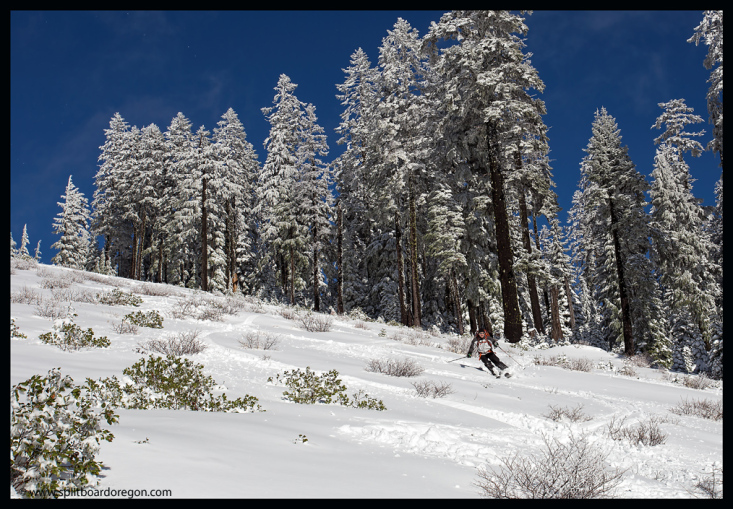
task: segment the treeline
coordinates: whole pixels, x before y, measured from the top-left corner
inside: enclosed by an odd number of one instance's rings
[[[718,207],[703,209],[693,195],[685,154],[697,155],[704,149],[684,127],[702,120],[680,99],[664,103],[656,127],[662,130],[651,186],[630,161],[614,119],[603,109],[597,111],[567,227],[559,225],[543,102],[534,95],[545,87],[524,51],[525,18],[505,11],[454,11],[446,14],[422,37],[402,18],[382,41],[376,66],[360,48],[353,53],[337,98],[344,107],[337,133],[344,153],[327,163],[328,146],[313,105],[299,101],[294,92],[297,86],[281,74],[271,106],[261,110],[272,127],[265,142],[266,160],[260,163],[235,112],[229,108],[213,131],[198,129],[180,112],[163,133],[156,125],[131,128],[119,114],[113,115],[100,156],[94,197],[84,219],[84,198],[68,188],[57,223],[61,240],[55,263],[211,291],[237,292],[337,313],[360,312],[414,327],[433,327],[463,333],[484,325],[514,343],[530,336],[579,341],[632,354],[645,351],[662,366],[722,373],[722,177],[717,189]],[[713,52],[716,12],[707,13],[691,42],[705,34]],[[722,155],[722,113],[709,148]],[[722,112],[722,16],[720,12],[720,104]],[[65,252],[85,250],[83,262]],[[92,239],[103,238],[101,249]]]

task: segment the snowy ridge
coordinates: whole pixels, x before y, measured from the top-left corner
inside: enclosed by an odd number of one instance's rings
[[[542,449],[544,436],[564,441],[583,434],[593,446],[608,453],[608,466],[629,469],[616,492],[620,498],[688,498],[702,495],[693,487],[716,466],[722,469],[722,422],[669,412],[684,399],[721,401],[722,381],[703,389],[688,388],[658,369],[635,367],[635,375],[625,376],[601,366],[623,367],[624,359],[587,345],[524,350],[502,343],[499,355],[515,376],[498,380],[480,369],[477,359],[454,360],[461,355],[447,350],[447,336],[425,336],[425,341],[438,346],[412,345],[391,339],[400,328],[371,322],[358,329],[348,317],[333,317],[330,332],[308,332],[296,321],[283,319],[275,305],[263,304],[257,314],[245,307],[216,321],[172,317],[180,301],[202,293],[171,286],[169,296],[140,294],[144,302],[138,308],[73,301],[74,322],[112,340],[109,348],[66,352],[40,342],[38,335],[51,330],[53,320],[40,316],[37,304],[17,302],[13,295],[30,289],[51,304],[52,291],[41,286],[48,274],[74,278],[71,288],[89,293],[108,292],[116,285],[126,292],[141,292],[142,283],[116,278],[89,278],[83,273],[51,266],[39,266],[42,270],[16,270],[11,276],[11,315],[24,338],[11,337],[11,386],[57,366],[80,384],[87,377],[121,376],[122,370],[140,359],[139,344],[154,339],[166,339],[184,331],[199,330],[198,339],[208,347],[202,353],[186,356],[201,365],[230,399],[248,394],[257,397],[265,413],[232,414],[161,410],[119,410],[120,422],[110,428],[116,440],[102,445],[99,455],[105,466],[98,489],[170,489],[174,497],[353,498],[473,498],[481,496],[475,484],[477,467],[500,468],[505,457],[515,454],[531,455]],[[333,405],[299,405],[282,398],[283,386],[267,382],[268,377],[308,366],[318,372],[337,370],[350,395],[360,390],[385,402],[386,412]],[[656,416],[667,438],[664,444],[647,446],[611,439],[606,429],[612,420],[634,424]],[[411,359],[426,370],[418,377],[394,377],[364,370],[368,360],[386,358]],[[137,334],[117,334],[112,327],[132,310],[158,311],[165,317],[162,330],[140,327]],[[591,360],[594,368],[588,373],[535,364],[534,359],[561,355]],[[279,336],[275,350],[245,349],[239,342],[247,331],[258,331]],[[419,398],[412,384],[423,379],[449,384],[453,392],[441,398]],[[581,408],[588,421],[554,421],[547,417],[551,408]],[[223,296],[207,295],[212,300],[225,300]],[[68,302],[60,301],[57,306],[66,310]]]

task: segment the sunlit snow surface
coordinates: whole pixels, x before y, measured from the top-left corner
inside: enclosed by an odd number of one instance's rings
[[[703,495],[693,486],[710,474],[714,462],[722,470],[722,422],[668,412],[685,400],[722,400],[722,381],[704,390],[689,389],[657,369],[635,367],[636,376],[624,376],[617,371],[625,365],[622,357],[588,346],[519,349],[501,341],[499,355],[515,376],[497,379],[481,369],[477,358],[451,361],[461,356],[447,350],[448,335],[423,337],[428,344],[414,346],[393,337],[404,329],[375,322],[363,322],[334,316],[330,332],[307,332],[298,322],[282,318],[274,305],[262,305],[257,313],[246,308],[219,321],[172,318],[171,313],[180,301],[200,292],[169,286],[170,296],[141,295],[144,301],[140,308],[73,302],[76,323],[112,340],[109,348],[67,352],[40,342],[37,336],[52,329],[52,319],[39,317],[34,304],[11,303],[11,315],[24,338],[11,338],[11,386],[57,366],[81,385],[85,378],[121,377],[123,369],[141,359],[136,347],[143,342],[196,328],[208,349],[188,358],[203,365],[231,399],[249,394],[258,398],[266,413],[216,413],[164,410],[118,410],[119,423],[110,427],[116,439],[102,444],[98,457],[105,465],[97,490],[170,490],[173,497],[338,498],[479,498],[477,467],[499,469],[503,458],[513,454],[532,455],[543,449],[543,436],[562,440],[585,433],[596,448],[608,453],[608,466],[629,469],[615,495],[630,498],[687,498]],[[385,403],[386,412],[335,405],[299,405],[282,398],[284,386],[266,382],[269,376],[308,366],[318,372],[337,370],[350,395],[360,389]],[[11,294],[28,288],[51,300],[52,290],[42,288],[42,279],[74,273],[73,289],[93,293],[109,291],[116,286],[131,293],[146,283],[111,277],[99,282],[82,277],[84,273],[41,264],[29,270],[15,269],[11,277]],[[669,436],[663,445],[643,446],[610,439],[606,430],[612,417],[632,425],[651,416],[669,417],[660,429]],[[369,359],[411,358],[426,370],[417,378],[393,377],[364,370]],[[157,310],[165,317],[163,329],[140,328],[138,334],[116,334],[112,327],[133,310]],[[244,349],[239,342],[246,331],[256,329],[280,335],[277,350]],[[535,364],[535,357],[589,358],[595,368],[589,373]],[[450,383],[453,393],[443,398],[419,398],[412,383],[421,380]],[[551,406],[572,409],[581,405],[588,422],[556,422],[547,418]]]

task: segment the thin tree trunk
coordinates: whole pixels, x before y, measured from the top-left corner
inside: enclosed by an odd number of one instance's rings
[[[294,249],[292,245],[290,247],[290,301],[291,305],[294,305]]]
[[[314,225],[313,228],[314,245],[313,252],[313,287],[314,309],[316,312],[320,311],[320,301],[318,287],[318,250],[316,246],[317,226]]]
[[[551,321],[552,325],[551,330],[551,338],[556,342],[563,337],[559,309],[559,288],[554,284],[551,288],[551,302],[552,316]]]
[[[572,297],[570,285],[568,276],[564,276],[564,281],[568,305],[570,317],[570,328],[574,331],[576,326],[574,308],[572,301]]]
[[[521,313],[519,309],[517,287],[513,267],[513,256],[506,205],[503,176],[501,171],[498,152],[498,137],[496,126],[487,121],[487,145],[489,156],[489,170],[491,182],[491,191],[497,242],[497,250],[504,316],[504,336],[508,342],[515,343],[521,341],[522,331]]]
[[[413,327],[421,327],[421,318],[420,295],[418,276],[418,267],[416,221],[416,212],[415,199],[412,178],[412,174],[410,174],[410,190],[409,203],[410,225],[410,251],[412,279],[412,301]]]
[[[396,250],[398,273],[398,295],[400,311],[400,319],[402,324],[409,325],[404,293],[404,271],[401,244],[402,237],[400,223],[399,212],[395,211],[395,226],[396,246]]]
[[[201,237],[201,247],[202,251],[201,258],[201,289],[204,291],[208,291],[208,245],[207,212],[206,197],[207,185],[206,176],[205,173],[202,177],[202,191],[201,200],[202,214]]]
[[[541,251],[536,218],[537,214],[536,207],[533,211],[533,215],[532,217],[535,242],[536,250]],[[548,293],[545,285],[544,284],[542,290],[543,298],[547,315],[550,316],[550,307]]]
[[[450,278],[450,282],[453,296],[454,312],[456,318],[458,330],[458,334],[462,336],[464,332],[463,327],[460,298],[458,290],[458,287],[455,275],[451,269]]]
[[[535,279],[534,274],[528,273],[527,278],[531,305],[534,325],[538,332],[545,334]],[[522,188],[519,194],[520,218],[522,231],[523,243],[525,249],[530,256],[532,252],[531,243],[529,233],[528,217],[526,201],[524,189]],[[515,158],[518,165],[521,165],[521,158],[518,152]]]
[[[624,354],[631,357],[634,353],[634,343],[630,313],[630,305],[625,277],[618,232],[618,223],[613,202],[609,196],[609,205],[611,220],[611,225],[616,261],[617,274],[619,282],[619,290],[621,309],[624,344]]]
[[[472,335],[478,330],[477,325],[477,318],[476,316],[477,310],[475,305],[471,299],[467,299],[467,305],[469,313],[470,331]]]
[[[343,214],[340,199],[337,205],[337,313],[340,315],[344,313],[343,296],[343,258],[342,254],[343,244]]]

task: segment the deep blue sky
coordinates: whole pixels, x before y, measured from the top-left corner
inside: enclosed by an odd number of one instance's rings
[[[191,120],[194,130],[203,125],[211,132],[229,106],[236,111],[262,163],[266,156],[263,145],[270,127],[259,109],[271,106],[278,77],[284,72],[298,85],[295,93],[301,101],[314,103],[320,124],[325,128],[331,150],[328,161],[341,152],[335,131],[342,108],[335,96],[352,53],[361,46],[375,66],[381,41],[401,16],[424,36],[432,20],[437,22],[444,11],[226,11],[222,12],[14,11],[10,15],[11,122],[11,233],[19,246],[24,223],[28,225],[31,255],[40,238],[43,263],[57,253],[50,246],[58,240],[51,227],[69,176],[91,202],[104,132],[116,111],[139,129],[154,122],[164,132],[179,110]],[[702,19],[702,11],[536,11],[528,17],[527,50],[547,89],[540,96],[546,103],[553,171],[563,224],[579,179],[579,165],[589,138],[595,111],[603,106],[616,119],[636,169],[650,179],[658,130],[650,128],[662,110],[656,104],[683,97],[706,122],[695,127],[706,130],[703,145],[711,138],[705,98],[710,72],[702,66],[708,47],[686,42]],[[687,158],[696,182],[692,191],[708,205],[714,205],[714,185],[721,173],[717,159],[708,153],[697,159]]]

